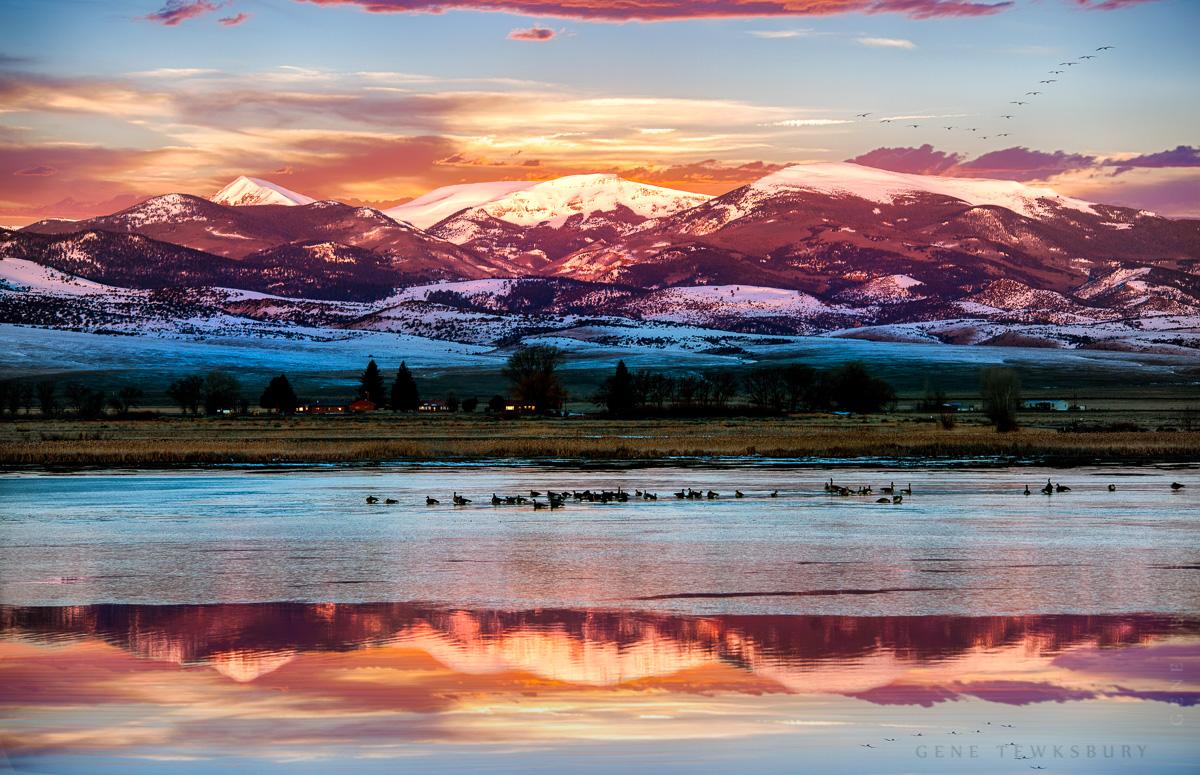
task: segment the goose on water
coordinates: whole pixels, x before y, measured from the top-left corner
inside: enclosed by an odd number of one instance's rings
[[[427,496],[425,500],[427,506],[439,505],[440,501],[437,499],[430,496]]]

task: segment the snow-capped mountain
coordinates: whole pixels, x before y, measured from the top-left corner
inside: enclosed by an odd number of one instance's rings
[[[317,200],[262,179],[244,176],[239,176],[211,197],[212,202],[234,206],[277,205],[307,205]]]
[[[708,196],[632,182],[611,174],[568,176],[523,187],[478,206],[463,210],[431,227],[431,233],[450,242],[485,254],[500,256],[511,262],[533,270],[598,242],[611,243],[658,219],[667,217],[708,201]]]
[[[1066,292],[1129,261],[1192,274],[1200,261],[1200,221],[1174,221],[1141,211],[1085,203],[1014,182],[928,178],[926,188],[918,189],[925,177],[878,171],[853,164],[797,165],[627,234],[626,238],[561,257],[543,270],[547,274],[638,285],[743,283],[797,289],[822,297],[883,277],[902,274],[924,284],[926,292],[957,299],[993,279],[1008,277],[1035,287]]]
[[[465,209],[481,206],[516,192],[537,185],[536,181],[494,181],[441,187],[408,202],[382,212],[397,221],[406,222],[422,229],[428,229],[443,220]]]
[[[391,219],[378,210],[321,200],[307,205],[239,207],[224,205],[186,194],[169,194],[155,197],[115,214],[76,222],[44,221],[27,226],[21,233],[68,234],[87,231],[131,233],[225,257],[238,259],[294,243],[329,242],[373,251],[388,258],[398,281],[471,278],[513,274],[514,267],[453,245],[412,226]]]
[[[1031,335],[1073,345],[1092,339],[1087,327],[1109,326],[1118,338],[1144,331],[1160,342],[1193,342],[1194,334],[1178,334],[1200,317],[1200,221],[1165,219],[1143,211],[1089,203],[1021,183],[905,175],[848,163],[795,165],[715,198],[635,183],[610,175],[582,175],[541,182],[507,182],[446,187],[388,212],[327,201],[288,205],[228,206],[181,193],[155,197],[120,212],[79,222],[45,221],[16,232],[0,231],[0,256],[32,263],[15,272],[4,303],[10,321],[41,320],[47,307],[70,321],[62,295],[42,286],[76,282],[112,286],[80,297],[116,299],[121,293],[146,291],[177,304],[188,302],[281,325],[300,320],[484,344],[523,334],[584,325],[686,326],[771,335],[853,332],[855,336],[998,344],[1028,342]],[[271,295],[272,301],[210,299],[213,286]],[[21,285],[16,277],[38,278],[32,264],[63,272]],[[337,315],[324,317],[329,304],[339,304]],[[360,305],[347,321],[346,305]]]

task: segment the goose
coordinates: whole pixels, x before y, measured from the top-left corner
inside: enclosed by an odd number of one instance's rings
[[[745,496],[743,492],[739,490],[735,490],[735,498],[744,498]]]
[[[1028,496],[1032,494],[1029,488],[1028,484],[1026,484],[1024,490],[1024,495]]]
[[[708,490],[706,495],[708,499],[715,499],[719,497],[719,493],[712,490]]]
[[[365,500],[369,504],[375,504],[380,500],[374,496],[367,496]]]
[[[886,497],[879,497],[875,502],[879,504],[884,504],[891,503],[891,499]]]
[[[642,496],[644,500],[657,501],[658,497],[656,493],[644,492]]]
[[[1186,486],[1184,484],[1177,482],[1172,482],[1170,487],[1173,491],[1177,491],[1182,489]]]
[[[777,498],[780,492],[776,489],[771,492],[769,497],[773,498]]]
[[[901,490],[901,494],[912,496],[912,487],[910,482],[907,487]]]
[[[881,488],[884,494],[892,494],[895,492],[894,481],[889,486]]]
[[[391,498],[387,498],[385,501],[385,504],[390,505],[395,505],[399,503],[399,501],[395,499]]]
[[[502,504],[503,500],[493,493],[490,500],[493,506],[498,506]]]
[[[1060,483],[1055,486],[1056,492],[1067,492],[1072,491],[1070,487]]]
[[[460,506],[470,504],[471,500],[463,496],[459,496],[455,491],[452,495],[453,504]]]
[[[1108,484],[1107,488],[1109,492],[1114,492],[1117,490],[1117,486],[1114,484]]]
[[[1047,495],[1054,493],[1054,488],[1049,478],[1048,479],[1046,484],[1042,489],[1041,487],[1041,492]]]
[[[439,505],[441,503],[438,499],[428,496],[427,496],[425,500],[427,506]]]
[[[899,495],[894,495],[892,498],[892,504],[900,504],[903,500],[903,496]]]
[[[530,496],[533,497],[537,497],[541,495],[543,493],[536,491],[530,490]]]
[[[682,490],[674,493],[674,496],[678,499],[684,499],[687,497],[687,493]]]
[[[532,503],[534,510],[540,510],[548,508],[547,504],[534,500]]]

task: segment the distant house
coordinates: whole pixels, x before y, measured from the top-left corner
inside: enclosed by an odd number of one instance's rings
[[[371,412],[376,410],[377,408],[376,404],[368,399],[357,399],[349,405],[349,409],[351,412],[358,413]]]
[[[503,407],[500,415],[507,416],[516,416],[535,415],[539,414],[539,408],[537,404],[533,403],[507,402]]]
[[[418,412],[430,413],[443,412],[448,411],[448,407],[444,401],[434,400],[428,400],[420,403],[418,407]]]
[[[350,411],[350,406],[344,402],[318,401],[297,405],[296,412],[299,414],[345,414]]]
[[[1080,411],[1086,408],[1065,400],[1036,399],[1023,402],[1023,408],[1036,411],[1057,411],[1061,412],[1072,411]]]

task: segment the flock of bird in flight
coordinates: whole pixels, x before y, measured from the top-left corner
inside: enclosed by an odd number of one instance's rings
[[[1045,92],[1035,89],[1025,93],[1025,99],[1012,100],[1009,104],[1019,108],[1029,104],[1032,97],[1042,96]],[[1057,67],[1073,67],[1081,64],[1086,60],[1097,59],[1097,53],[1082,56],[1075,60],[1060,62]],[[976,133],[980,131],[978,127],[943,126],[943,130],[952,131],[956,130]],[[976,135],[985,140],[995,138],[1009,137],[1011,133],[1006,131],[989,135]],[[1058,77],[1050,77],[1039,81],[1039,86],[1048,86],[1059,82]],[[1049,70],[1049,75],[1058,76],[1065,74],[1067,70],[1057,69]],[[889,124],[902,119],[896,118],[880,118],[880,123]],[[1095,52],[1105,52],[1116,47],[1109,45],[1095,48]],[[866,119],[874,114],[870,112],[855,114],[858,119]],[[1015,113],[1000,114],[1001,119],[1010,120],[1014,118]],[[920,128],[923,124],[913,123],[906,126],[913,128]]]

